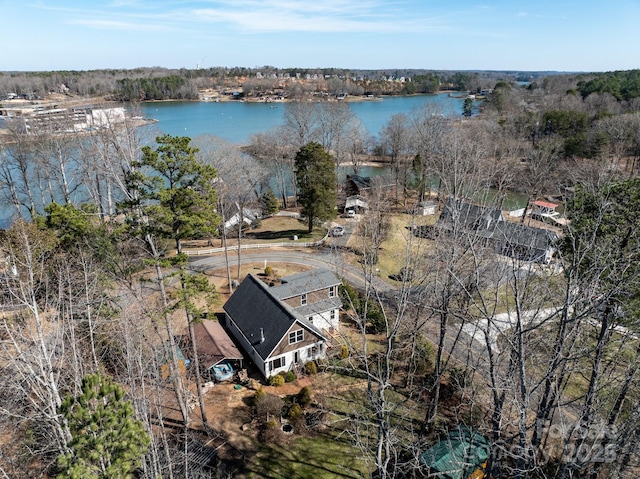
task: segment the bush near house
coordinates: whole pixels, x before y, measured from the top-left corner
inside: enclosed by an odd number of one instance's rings
[[[316,363],[312,361],[310,361],[304,364],[305,372],[307,375],[312,375],[317,373],[318,369]]]
[[[282,375],[278,374],[269,377],[268,381],[270,386],[279,387],[285,384],[285,379]]]

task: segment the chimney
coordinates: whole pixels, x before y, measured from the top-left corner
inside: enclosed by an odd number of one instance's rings
[[[261,344],[265,341],[264,332],[263,328],[260,328],[260,342]]]

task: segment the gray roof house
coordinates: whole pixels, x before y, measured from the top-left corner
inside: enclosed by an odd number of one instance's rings
[[[449,229],[454,228],[458,225],[462,228],[469,230],[479,230],[488,229],[497,222],[504,222],[504,217],[501,210],[495,208],[485,207],[448,198],[438,220],[438,226]]]
[[[553,256],[559,237],[555,231],[528,226],[520,223],[515,223],[503,222],[496,225],[492,232],[491,239],[498,253],[525,261],[542,262],[549,262]]]
[[[337,296],[337,286],[340,282],[335,275],[327,270],[315,270],[284,278],[282,285],[270,287],[251,273],[245,278],[224,306],[226,326],[237,342],[266,378],[282,371],[288,371],[305,362],[326,357],[326,340],[325,331],[330,330],[331,318],[335,314],[336,326],[338,310],[341,305]]]
[[[505,221],[501,210],[462,202],[449,198],[446,203],[436,224],[433,228],[429,227],[416,227],[413,234],[424,237],[434,238],[443,233],[451,236],[462,237],[470,237],[481,240],[486,246],[492,246],[497,253],[524,261],[545,262],[550,261],[555,251],[558,235],[554,231]]]

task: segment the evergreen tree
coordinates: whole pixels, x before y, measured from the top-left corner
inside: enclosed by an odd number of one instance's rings
[[[68,445],[70,452],[58,457],[60,472],[57,478],[105,479],[109,478],[118,479],[132,477],[132,473],[138,466],[150,442],[150,438],[145,430],[141,421],[135,418],[133,407],[129,401],[125,399],[125,392],[122,387],[110,379],[99,374],[90,374],[83,379],[80,396],[75,397],[67,396],[60,407],[60,412],[68,422],[72,438]]]
[[[315,221],[332,219],[336,214],[336,176],[332,157],[319,143],[311,142],[301,148],[296,155],[295,162],[299,201],[302,206],[302,215],[306,217],[308,222],[308,231],[312,232]]]
[[[141,169],[134,169],[128,178],[130,188],[139,192],[140,206],[148,218],[152,232],[161,237],[169,238],[175,241],[176,249],[181,253],[181,240],[199,235],[209,235],[218,227],[218,217],[216,213],[216,195],[213,186],[217,171],[211,166],[200,163],[195,155],[199,150],[190,145],[191,138],[166,135],[156,138],[158,146],[155,150],[148,146],[142,148],[143,158],[134,166]]]
[[[279,203],[272,189],[270,187],[264,194],[261,199],[262,213],[265,216],[269,216],[275,214],[279,209]]]
[[[467,98],[464,100],[463,107],[463,116],[467,117],[471,117],[472,116],[473,106],[473,101],[471,98]]]

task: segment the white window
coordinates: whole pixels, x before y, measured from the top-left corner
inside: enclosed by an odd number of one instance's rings
[[[293,344],[304,340],[304,330],[300,329],[289,333],[289,344]]]
[[[335,286],[330,286],[329,289],[329,297],[334,297],[335,295]]]
[[[304,292],[301,296],[301,305],[306,305],[307,303],[307,294],[305,293]]]
[[[269,371],[283,367],[286,365],[286,358],[283,356],[272,360],[268,363],[269,365]]]
[[[306,319],[311,323],[313,323],[313,316],[310,316]]]
[[[330,312],[330,318],[331,320],[335,320],[336,314],[335,309],[332,309]]]

